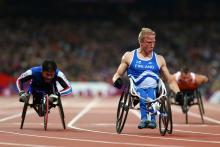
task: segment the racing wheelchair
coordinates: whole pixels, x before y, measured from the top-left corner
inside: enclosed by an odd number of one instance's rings
[[[204,120],[203,115],[205,114],[203,102],[199,88],[197,88],[193,90],[184,90],[180,91],[183,93],[183,100],[177,100],[176,101],[175,96],[173,92],[170,92],[171,104],[178,105],[180,105],[184,114],[185,114],[185,121],[187,125],[188,123],[188,112],[190,107],[194,105],[198,105],[201,118],[203,124],[204,122]]]
[[[157,90],[157,97],[155,100],[151,101],[146,101],[147,109],[148,113],[149,111],[149,110],[152,106],[155,110],[156,103],[157,103],[159,107],[156,108],[156,114],[159,114],[159,130],[161,135],[164,136],[166,133],[171,134],[172,134],[173,129],[172,114],[170,102],[168,96],[167,98],[167,93],[165,85],[161,79],[159,79]],[[140,98],[138,96],[134,88],[134,84],[132,79],[130,77],[129,81],[129,85],[128,83],[123,89],[119,100],[117,111],[116,122],[116,131],[119,135],[121,133],[123,129],[126,122],[129,110],[130,109],[139,110],[134,108],[137,103],[139,103]],[[148,115],[150,115],[149,112]]]
[[[34,103],[34,99],[31,104],[29,102],[31,94],[29,93],[27,96],[27,101],[24,102],[23,110],[22,113],[21,118],[21,122],[20,129],[23,129],[23,126],[27,110],[28,107],[33,108],[39,116],[44,118],[43,120],[44,128],[45,132],[47,130],[48,120],[48,115],[52,106],[54,109],[57,105],[59,109],[59,112],[63,128],[64,129],[66,129],[65,120],[65,118],[62,104],[60,96],[59,95],[56,103],[51,103],[49,102],[49,98],[48,94],[42,93],[43,94],[43,98],[41,103],[39,104]]]

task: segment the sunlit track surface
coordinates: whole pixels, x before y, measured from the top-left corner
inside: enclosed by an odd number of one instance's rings
[[[207,147],[205,146],[214,147],[220,147],[220,128],[219,105],[212,105],[205,103],[205,113],[204,118],[206,123],[202,125],[199,113],[198,106],[191,107],[189,113],[189,124],[185,124],[185,117],[179,106],[172,106],[174,129],[173,135],[160,136],[159,129],[144,129],[140,130],[136,128],[139,121],[139,111],[130,111],[128,115],[128,119],[122,134],[118,135],[115,130],[115,121],[118,98],[90,98],[64,97],[62,100],[63,103],[67,128],[66,130],[63,129],[59,115],[59,112],[57,108],[52,108],[49,117],[48,131],[44,131],[43,126],[43,118],[37,116],[37,114],[29,107],[22,131],[20,128],[21,115],[23,104],[18,102],[18,98],[14,97],[13,98],[9,97],[8,98],[0,97],[0,146],[17,146],[40,147],[44,146],[53,147],[67,147],[71,146],[90,147],[111,147],[132,146],[161,147],[190,147],[194,146]]]

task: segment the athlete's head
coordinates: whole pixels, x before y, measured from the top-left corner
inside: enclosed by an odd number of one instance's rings
[[[180,80],[181,79],[187,81],[193,80],[192,79],[189,68],[187,67],[183,67],[181,70]]]
[[[56,61],[50,60],[45,60],[42,65],[42,74],[43,78],[46,83],[50,83],[52,80],[54,78],[57,67],[56,63],[54,62]]]
[[[181,73],[185,73],[186,74],[190,72],[189,68],[187,67],[182,67],[181,69]]]
[[[155,45],[155,40],[156,42],[155,36],[156,38],[156,33],[152,30],[148,28],[142,28],[139,34],[138,38],[140,46],[141,49],[146,52],[152,52]]]

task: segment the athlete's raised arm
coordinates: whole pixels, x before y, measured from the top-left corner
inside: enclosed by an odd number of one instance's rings
[[[117,70],[112,79],[113,82],[115,87],[120,88],[121,88],[122,84],[122,82],[121,77],[123,76],[127,69],[130,63],[131,58],[132,56],[132,52],[126,52],[122,57],[121,62]]]

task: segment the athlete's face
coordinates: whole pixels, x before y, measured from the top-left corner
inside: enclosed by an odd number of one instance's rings
[[[183,83],[183,81],[186,82],[191,82],[192,78],[190,74],[191,73],[181,73],[180,79]]]
[[[141,47],[143,51],[145,51],[147,53],[151,53],[153,50],[155,45],[156,39],[155,40],[155,35],[147,35],[142,41],[140,44]]]
[[[42,74],[43,78],[46,83],[50,83],[54,77],[55,75],[55,71],[43,71]]]

